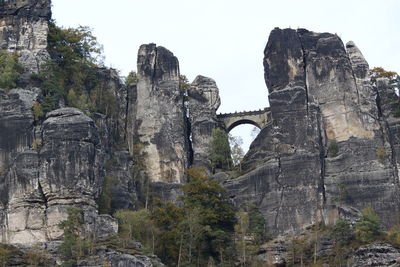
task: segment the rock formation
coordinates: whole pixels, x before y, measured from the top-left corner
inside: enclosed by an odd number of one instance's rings
[[[145,153],[146,171],[149,179],[154,182],[180,183],[185,181],[185,169],[188,165],[188,141],[187,128],[183,98],[183,93],[179,85],[179,65],[178,60],[171,52],[164,48],[153,44],[149,44],[141,46],[138,52],[138,57],[137,72],[138,80],[136,96],[136,100],[131,117],[134,121],[133,126],[133,134],[136,138],[129,141],[130,143],[130,151],[132,151],[134,145],[139,142],[144,146],[143,151]]]
[[[19,61],[26,69],[27,73],[37,72],[41,64],[49,58],[47,50],[47,42],[48,22],[51,16],[51,4],[50,0],[8,0],[0,2],[0,48],[8,51],[12,53],[16,53],[19,57]]]
[[[348,207],[359,209],[372,205],[378,214],[385,217],[386,226],[395,224],[393,213],[398,210],[398,177],[396,164],[393,160],[394,151],[390,142],[393,136],[382,122],[375,100],[376,93],[369,80],[367,63],[354,43],[349,43],[346,49],[338,36],[327,33],[316,33],[301,29],[297,30],[276,28],[271,33],[264,54],[265,80],[268,88],[272,120],[272,124],[263,129],[252,145],[245,159],[244,167],[250,172],[234,181],[227,182],[226,186],[234,197],[236,203],[253,202],[257,204],[266,218],[270,231],[277,233],[296,230],[319,221],[332,222],[337,218],[339,213],[346,213]]]
[[[43,120],[35,120],[32,111],[33,105],[43,97],[41,90],[25,83],[23,88],[14,88],[7,93],[0,89],[0,240],[4,243],[29,245],[43,241],[45,246],[54,247],[63,234],[57,224],[67,218],[67,208],[73,206],[83,208],[85,232],[98,238],[116,234],[118,226],[116,220],[109,215],[99,215],[97,202],[103,189],[105,178],[111,179],[111,210],[134,209],[141,194],[137,178],[144,173],[151,183],[147,188],[159,198],[177,202],[182,192],[179,187],[186,182],[185,170],[191,165],[204,167],[211,171],[210,155],[211,131],[220,125],[216,112],[221,102],[215,80],[198,75],[186,91],[180,84],[179,61],[170,51],[154,44],[140,46],[137,64],[137,84],[124,85],[116,71],[99,67],[94,74],[100,82],[99,93],[107,94],[113,102],[113,112],[92,113],[74,108],[60,108],[47,113]],[[368,75],[369,66],[359,49],[351,41],[345,46],[336,34],[277,28],[272,31],[264,52],[265,79],[269,92],[270,109],[258,112],[266,125],[253,143],[242,165],[246,174],[223,182],[235,204],[239,206],[247,202],[255,203],[267,221],[269,231],[274,234],[297,232],[320,221],[332,224],[339,216],[352,220],[358,217],[361,209],[371,205],[384,220],[386,228],[397,223],[395,213],[399,212],[400,119],[393,116],[394,105],[390,100],[397,97],[390,89],[386,79],[380,79],[373,85]],[[25,77],[39,70],[39,65],[50,57],[46,51],[48,24],[51,14],[49,0],[9,0],[0,2],[0,48],[17,54],[25,70]],[[100,246],[97,252],[78,266],[96,266],[106,261],[119,266],[160,264],[157,259],[123,254]],[[381,251],[387,251],[387,259],[381,262],[392,262],[399,254],[396,249],[385,245],[358,249],[353,260],[366,265],[365,254],[370,252],[378,258]],[[279,240],[266,249],[266,254],[279,255],[286,245]],[[219,181],[231,176],[221,172],[214,177]],[[146,168],[135,173],[133,169],[143,166]],[[326,242],[325,247],[327,251],[332,243]]]
[[[213,129],[217,128],[219,123],[216,115],[216,111],[221,103],[218,87],[213,79],[202,76],[197,76],[191,85],[188,91],[188,105],[191,134],[191,142],[193,153],[193,165],[204,167],[209,170],[211,170],[210,154],[211,150],[210,143],[211,145],[211,136]]]
[[[10,243],[27,243],[42,242],[60,238],[62,231],[58,226],[59,222],[67,218],[67,206],[77,206],[83,208],[86,226],[91,232],[100,237],[117,233],[117,222],[108,215],[97,215],[97,207],[95,200],[99,195],[104,176],[103,163],[103,152],[97,148],[99,140],[98,133],[93,121],[79,110],[72,108],[65,108],[50,112],[40,128],[34,127],[32,115],[28,116],[25,124],[19,125],[19,129],[25,131],[25,135],[5,135],[14,128],[5,125],[1,134],[1,140],[9,140],[9,158],[3,157],[1,164],[3,168],[2,183],[2,203],[5,208],[4,230],[1,235]],[[15,96],[12,90],[7,96],[14,96],[18,101],[14,102],[12,111],[17,112],[24,109],[29,110],[33,103],[33,98],[22,100],[21,96],[34,96],[33,91],[19,90]],[[3,111],[8,102],[2,101],[1,106]],[[12,122],[9,116],[7,123]]]

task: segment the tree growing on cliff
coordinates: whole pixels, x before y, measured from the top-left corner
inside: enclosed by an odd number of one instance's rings
[[[7,91],[11,89],[16,87],[18,79],[23,70],[22,66],[18,63],[18,58],[16,54],[9,54],[7,51],[0,49],[0,88],[4,89]]]
[[[137,80],[138,81],[136,72],[132,71],[131,71],[125,79],[125,85],[128,87],[132,86],[137,84]]]
[[[235,209],[230,203],[225,189],[215,182],[210,180],[202,170],[198,168],[193,168],[188,170],[189,182],[181,188],[185,194],[182,198],[186,212],[188,213],[195,209],[198,213],[199,221],[203,228],[203,233],[202,238],[198,240],[196,246],[203,259],[207,259],[210,255],[216,261],[223,265],[225,261],[230,261],[233,256],[233,240],[234,226],[236,222]]]
[[[67,210],[68,215],[67,220],[61,221],[58,227],[64,231],[63,238],[62,242],[59,248],[59,252],[62,256],[64,260],[63,267],[69,267],[76,266],[77,260],[78,260],[87,253],[87,243],[81,236],[81,228],[83,224],[83,209],[74,207],[69,207]]]
[[[137,211],[127,210],[121,210],[117,211],[114,215],[118,220],[119,224],[119,235],[122,239],[125,247],[128,245],[129,241],[140,241],[146,250],[154,254],[155,246],[155,239],[156,229],[154,223],[151,219],[151,215],[149,211],[145,209],[142,209]]]
[[[356,239],[364,243],[369,243],[375,240],[381,236],[382,235],[382,231],[380,226],[380,222],[379,218],[371,206],[366,208],[362,210],[362,215],[358,222],[355,225],[355,231],[354,229]]]
[[[380,67],[375,67],[369,71],[370,79],[371,77],[371,82],[375,84],[378,78],[385,78],[389,79],[389,84],[391,84],[395,86],[399,83],[399,76],[396,72],[392,71],[386,71],[384,68]]]
[[[400,75],[393,71],[386,71],[384,68],[380,67],[375,67],[369,71],[371,82],[375,85],[378,78],[387,78],[389,83],[389,87],[395,92],[391,94],[393,98],[391,101],[394,106],[393,115],[396,117],[400,117]]]
[[[94,100],[90,98],[90,92],[100,86],[100,79],[97,74],[98,69],[103,66],[102,48],[95,37],[92,33],[90,28],[81,26],[77,28],[68,28],[66,29],[56,26],[54,22],[50,22],[48,36],[48,49],[51,59],[41,66],[39,73],[32,75],[32,79],[37,82],[43,92],[44,97],[42,105],[44,113],[57,108],[60,101],[66,101],[68,106],[75,106],[79,108],[86,107]]]
[[[224,131],[218,128],[216,128],[212,131],[211,140],[211,161],[213,169],[217,169],[216,168],[225,170],[229,170],[232,165],[231,152],[229,143],[228,136]]]

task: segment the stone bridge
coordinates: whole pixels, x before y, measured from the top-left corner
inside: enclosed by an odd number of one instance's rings
[[[270,108],[268,107],[262,110],[254,111],[249,111],[230,113],[222,113],[217,115],[218,120],[225,125],[226,132],[229,132],[235,127],[242,124],[251,124],[261,129],[265,127],[270,120]]]

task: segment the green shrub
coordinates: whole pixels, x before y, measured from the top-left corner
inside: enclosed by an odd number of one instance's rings
[[[382,231],[380,226],[380,222],[379,218],[376,214],[372,207],[369,207],[363,210],[362,211],[362,215],[358,222],[355,225],[355,231],[354,231],[356,239],[361,242],[366,243],[370,243],[382,236]]]
[[[15,54],[9,54],[7,51],[0,49],[0,88],[4,89],[7,91],[10,89],[14,88],[17,86],[17,82],[23,70],[22,66],[18,63],[18,56]]]
[[[329,145],[328,149],[329,155],[330,157],[334,157],[338,156],[339,151],[339,147],[336,141],[332,141]]]
[[[137,80],[138,81],[136,72],[131,71],[128,75],[125,80],[125,85],[128,87],[132,86],[137,84]]]
[[[83,210],[80,208],[72,207],[67,208],[68,215],[67,220],[62,221],[58,225],[60,229],[64,230],[62,242],[58,249],[58,253],[59,252],[64,262],[61,266],[66,267],[72,266],[76,266],[78,260],[82,258],[88,254],[90,240],[83,239],[80,235],[82,233],[83,219]]]
[[[39,73],[31,75],[32,79],[37,82],[43,92],[44,98],[42,104],[43,111],[47,112],[58,108],[60,99],[66,101],[68,105],[80,108],[85,110],[90,102],[89,95],[90,91],[95,89],[99,85],[100,79],[97,74],[102,64],[101,60],[101,48],[89,27],[68,28],[66,29],[55,26],[54,22],[50,22],[48,36],[48,50],[51,58],[52,59],[41,65]],[[70,95],[75,93],[75,97]]]
[[[142,209],[137,211],[127,210],[121,210],[117,211],[114,215],[118,220],[119,224],[119,232],[118,234],[123,241],[125,247],[128,245],[129,241],[140,241],[146,250],[154,254],[155,238],[155,227],[151,219],[151,215],[149,211],[145,209]]]
[[[389,242],[390,243],[397,248],[400,248],[400,227],[399,225],[395,225],[385,234],[387,234],[386,237]]]
[[[228,136],[224,131],[218,128],[216,128],[212,131],[211,142],[211,162],[214,169],[216,168],[220,169],[229,170],[232,165],[231,153]]]
[[[336,222],[332,229],[331,229],[329,233],[329,237],[333,239],[335,242],[339,242],[343,244],[348,244],[353,237],[353,230],[350,223],[348,221],[341,219],[340,219],[336,221]]]

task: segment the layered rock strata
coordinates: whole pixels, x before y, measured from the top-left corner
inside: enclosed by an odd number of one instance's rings
[[[99,195],[104,176],[103,163],[103,153],[98,147],[99,137],[94,121],[75,108],[67,108],[56,110],[47,114],[46,119],[39,128],[34,126],[32,114],[26,116],[26,120],[21,124],[11,123],[15,121],[21,123],[19,118],[20,110],[31,110],[34,98],[32,91],[24,90],[12,90],[6,97],[16,100],[12,105],[4,99],[0,103],[2,109],[9,108],[7,120],[1,133],[1,141],[9,146],[1,149],[7,149],[9,157],[2,157],[3,174],[1,180],[3,213],[2,237],[7,243],[28,243],[43,242],[60,238],[63,232],[58,226],[59,222],[67,218],[67,209],[71,206],[82,207],[86,230],[95,236],[102,237],[117,233],[117,221],[108,215],[98,215],[95,200]],[[15,130],[14,126],[25,133],[21,135],[7,135],[10,131]],[[31,99],[23,98],[28,95],[33,97]]]
[[[51,4],[50,0],[9,0],[0,2],[0,48],[19,55],[19,61],[26,69],[27,73],[37,72],[41,64],[49,58],[47,50],[47,42],[48,22],[51,16]]]
[[[184,95],[179,85],[179,65],[178,60],[171,52],[164,48],[153,44],[150,44],[141,46],[138,52],[137,77],[138,76],[137,90],[134,94],[136,98],[131,117],[133,121],[133,134],[136,138],[129,141],[130,151],[133,151],[135,145],[139,143],[143,144],[143,150],[145,157],[146,172],[149,179],[153,182],[182,183],[185,179],[185,169],[188,165],[188,139],[186,117],[184,105]]]
[[[250,172],[234,181],[227,182],[226,186],[237,203],[252,202],[256,203],[264,214],[271,232],[280,233],[299,229],[322,220],[332,222],[344,211],[351,207],[360,210],[371,204],[378,214],[386,218],[386,226],[395,224],[392,214],[398,210],[398,177],[396,168],[389,159],[394,152],[389,142],[391,134],[381,122],[381,118],[375,100],[376,93],[368,77],[368,65],[357,47],[352,43],[347,43],[347,50],[338,36],[327,33],[316,33],[301,29],[297,30],[276,28],[271,33],[264,54],[265,79],[269,92],[269,98],[271,109],[272,123],[263,129],[252,145],[245,159],[244,168]]]

